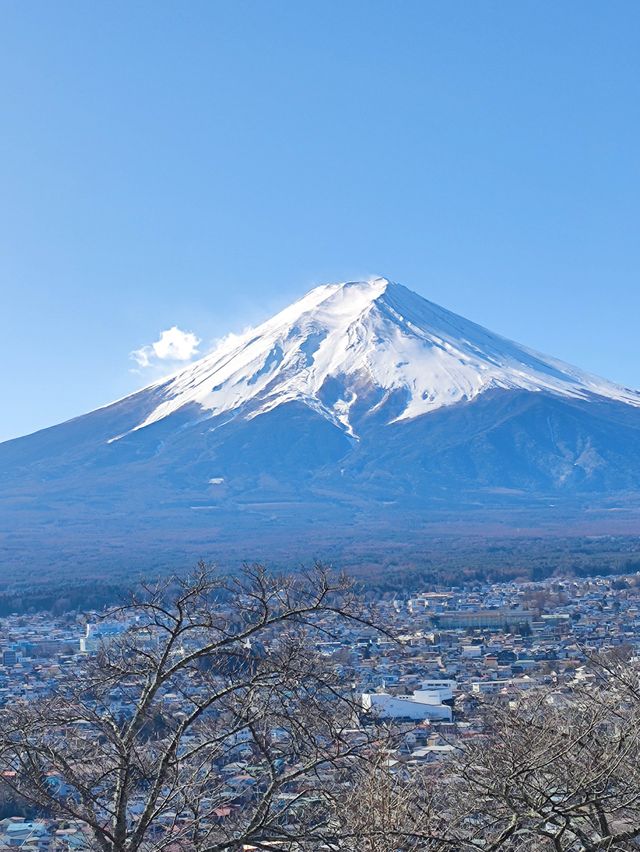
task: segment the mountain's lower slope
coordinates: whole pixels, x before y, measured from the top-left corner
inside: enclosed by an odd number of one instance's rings
[[[294,401],[250,420],[218,424],[191,418],[189,409],[110,444],[105,439],[111,414],[123,423],[130,417],[121,404],[0,447],[0,557],[4,566],[32,563],[34,553],[49,564],[175,565],[182,557],[307,559],[326,554],[340,558],[340,543],[415,542],[426,533],[454,528],[504,532],[505,527],[551,530],[573,525],[582,532],[640,532],[640,413],[619,403],[566,400],[540,394],[497,391],[465,404],[445,408],[428,416],[380,427],[362,425],[358,441],[305,405]],[[73,438],[63,435],[72,427]]]
[[[520,347],[419,298],[405,289],[380,280],[319,288],[251,333],[222,344],[214,353],[172,378],[90,414],[0,446],[0,564],[6,569],[38,564],[167,566],[196,557],[302,559],[327,555],[338,557],[344,543],[371,548],[419,542],[433,530],[569,529],[640,532],[640,395]]]

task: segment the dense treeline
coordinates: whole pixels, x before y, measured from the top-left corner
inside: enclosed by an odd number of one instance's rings
[[[617,537],[606,536],[589,538],[535,538],[485,539],[463,538],[437,539],[429,542],[420,558],[409,561],[394,553],[381,560],[377,551],[337,562],[336,567],[343,568],[357,581],[362,590],[378,594],[410,594],[419,590],[433,590],[515,580],[540,581],[550,577],[574,577],[607,576],[640,572],[640,539],[631,536]],[[67,612],[99,611],[126,598],[135,582],[131,574],[113,573],[107,578],[84,575],[79,567],[77,577],[59,576],[55,571],[48,574],[45,567],[39,566],[37,579],[32,576],[0,586],[0,618],[12,613],[49,612],[58,615]]]
[[[67,612],[85,612],[89,610],[96,610],[100,611],[121,599],[126,595],[129,585],[124,583],[102,583],[94,579],[79,579],[73,584],[56,582],[52,580],[41,584],[13,585],[0,591],[0,618],[13,613],[24,614],[32,612],[50,612],[57,615]]]
[[[460,539],[448,542],[442,541],[430,546],[421,562],[408,566],[392,561],[382,569],[374,564],[363,566],[348,565],[349,572],[365,582],[367,587],[377,592],[411,593],[421,589],[444,589],[456,586],[473,586],[485,583],[497,583],[515,580],[526,581],[541,581],[551,577],[581,577],[631,574],[640,571],[640,541],[635,537],[599,537],[580,539],[517,539],[482,541]]]

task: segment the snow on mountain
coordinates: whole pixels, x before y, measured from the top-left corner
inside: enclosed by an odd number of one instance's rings
[[[443,407],[473,399],[489,389],[519,389],[584,400],[595,396],[640,407],[640,394],[518,345],[430,302],[402,286],[382,277],[374,280],[322,285],[256,328],[223,341],[212,353],[155,386],[163,400],[132,431],[162,420],[187,405],[199,405],[204,418],[225,414],[250,419],[290,401],[300,401],[324,416],[350,436],[358,437],[350,413],[359,396],[370,399],[372,387],[383,394],[372,407],[380,407],[391,392],[403,391],[404,406],[394,421],[410,420]],[[331,381],[340,388],[338,395],[324,392]]]

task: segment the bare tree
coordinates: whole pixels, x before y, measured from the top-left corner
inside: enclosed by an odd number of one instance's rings
[[[637,849],[640,834],[640,682],[637,671],[625,662],[599,659],[592,661],[592,677],[585,682],[561,689],[536,691],[512,702],[509,706],[488,705],[484,726],[486,734],[470,746],[448,767],[449,804],[443,807],[447,825],[446,833],[451,849],[514,850],[552,850],[556,852],[592,852]]]
[[[443,818],[443,805],[446,801],[441,773],[425,773],[422,769],[395,764],[383,750],[378,750],[376,757],[366,764],[360,762],[352,779],[356,794],[341,802],[340,807],[341,820],[335,848],[343,852],[447,852],[452,848]]]
[[[318,639],[344,629],[346,623],[372,627],[370,619],[361,613],[346,581],[318,567],[310,573],[284,578],[271,575],[261,567],[249,567],[236,577],[221,577],[202,564],[193,576],[150,588],[110,614],[125,630],[103,642],[98,654],[87,659],[74,674],[63,678],[49,697],[5,709],[0,720],[0,756],[8,783],[18,795],[56,815],[85,821],[95,838],[95,848],[104,852],[134,852],[242,850],[247,843],[257,849],[338,849],[343,830],[338,802],[361,763],[369,760],[380,729],[356,725],[357,702],[336,672],[314,648]]]

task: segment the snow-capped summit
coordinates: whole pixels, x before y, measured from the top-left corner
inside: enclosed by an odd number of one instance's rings
[[[366,396],[372,407],[380,407],[389,393],[402,393],[402,403],[389,420],[398,421],[419,417],[448,405],[471,400],[489,389],[522,389],[584,399],[593,395],[640,406],[640,394],[594,376],[516,344],[438,306],[386,278],[322,285],[257,327],[223,342],[211,353],[160,385],[162,401],[134,428],[141,429],[195,403],[205,416],[212,417],[225,413],[252,418],[288,402],[300,400],[357,438],[357,429],[350,412],[356,402]]]

